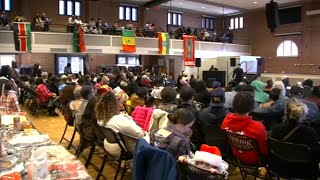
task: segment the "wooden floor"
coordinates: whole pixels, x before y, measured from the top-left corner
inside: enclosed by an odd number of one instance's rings
[[[45,112],[40,112],[38,117],[34,117],[27,114],[28,118],[40,132],[44,134],[48,134],[49,136],[54,142],[59,143],[61,137],[64,129],[65,127],[65,122],[62,115],[59,112],[60,116],[58,117],[48,117]],[[108,162],[105,167],[104,170],[103,175],[108,179],[114,179],[115,174],[116,164],[112,163],[113,162]],[[102,160],[100,157],[103,157],[103,151],[101,150],[97,150],[93,158],[93,164],[98,165],[96,166],[100,167]],[[240,170],[236,169],[231,172],[230,171],[229,179],[234,180],[240,180],[241,176],[239,171]],[[88,171],[89,173],[92,177],[94,180],[96,177],[97,173],[92,166],[89,166]],[[68,139],[72,136],[73,128],[69,127],[66,134],[67,139]],[[77,147],[78,143],[79,143],[79,136],[77,135],[73,144]],[[131,179],[131,172],[127,173],[124,179]],[[67,147],[68,143],[64,140],[61,144],[62,146]],[[73,154],[76,152],[71,148],[69,151]],[[84,155],[88,155],[88,150],[84,150]],[[84,163],[84,159],[80,157],[79,159]],[[253,179],[252,177],[248,177],[248,179]],[[120,179],[120,175],[119,178],[117,179]],[[102,179],[104,178],[99,178]]]

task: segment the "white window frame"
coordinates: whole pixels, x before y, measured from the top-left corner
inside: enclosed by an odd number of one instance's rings
[[[138,20],[138,7],[130,5],[126,5],[120,4],[119,7],[119,20],[124,21],[128,21],[137,22]],[[135,14],[135,15],[133,14],[134,12]],[[135,17],[135,18],[132,17],[136,16]]]
[[[230,21],[230,29],[234,29],[234,18],[231,18]]]
[[[290,40],[286,40],[282,41],[277,47],[277,49],[276,56],[279,57],[298,57],[299,55],[299,50],[297,45],[294,41]]]
[[[201,23],[202,25],[202,29],[214,30],[214,19],[213,17],[203,16],[202,17]]]
[[[58,0],[58,14],[64,16],[81,16],[82,14],[82,0]]]
[[[1,11],[4,10],[9,12],[12,11],[12,0],[0,0],[0,9]]]
[[[230,18],[230,23],[229,21],[230,25],[229,28],[232,30],[236,29],[240,29],[244,28],[244,18],[241,16],[239,17]]]
[[[239,29],[242,29],[244,26],[244,22],[243,17],[239,17]]]
[[[0,57],[0,66],[9,65],[11,68],[12,61],[15,61],[15,55],[13,54],[1,54]]]
[[[183,24],[183,14],[178,12],[168,11],[167,16],[167,24],[171,26],[182,26]]]

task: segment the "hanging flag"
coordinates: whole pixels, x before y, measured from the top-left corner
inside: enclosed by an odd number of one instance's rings
[[[31,51],[31,26],[29,22],[16,22],[14,23],[13,24],[13,28],[15,48],[16,51],[20,51],[24,52],[27,51]]]
[[[163,33],[159,32],[158,34],[159,50],[160,52],[158,53],[165,55],[169,54],[169,43],[170,45],[169,41],[170,43],[169,34],[167,33]]]
[[[74,53],[79,52],[84,53],[86,51],[84,39],[83,34],[83,29],[81,25],[78,25],[74,27],[73,38],[73,51]]]
[[[195,64],[195,40],[194,36],[183,35],[183,40],[184,56],[184,62],[185,66],[194,66]]]
[[[122,30],[122,34],[123,50],[125,52],[136,52],[135,35],[134,31],[130,30]]]

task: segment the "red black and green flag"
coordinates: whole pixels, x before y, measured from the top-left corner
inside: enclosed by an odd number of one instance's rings
[[[73,51],[74,53],[79,52],[84,53],[86,51],[84,39],[83,33],[83,29],[81,25],[77,25],[79,26],[75,26],[73,34]]]
[[[20,51],[24,52],[26,51],[30,51],[32,50],[31,45],[31,24],[28,22],[20,22],[18,23],[13,23],[13,29],[15,48],[16,51]]]

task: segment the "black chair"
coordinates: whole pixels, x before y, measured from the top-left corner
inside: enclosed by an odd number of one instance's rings
[[[184,180],[224,180],[226,179],[226,175],[216,173],[212,173],[209,171],[198,167],[189,163],[185,162],[179,162],[178,160],[178,163],[179,179]]]
[[[36,117],[38,116],[40,110],[45,109],[47,110],[48,108],[48,103],[44,102],[43,103],[37,94],[35,94],[32,100],[32,107],[33,105],[32,111],[32,115]]]
[[[283,120],[283,112],[264,113],[263,113],[251,112],[250,114],[253,118],[255,120],[261,121],[264,125],[265,126],[267,131],[268,131],[274,127],[276,125],[282,122]]]
[[[123,144],[123,145],[127,152],[132,154],[133,155],[135,151],[136,144],[138,139],[134,137],[129,136],[121,133],[119,133],[119,137],[121,141]]]
[[[271,176],[273,175],[277,177],[277,179],[283,178],[312,179],[317,179],[319,168],[317,162],[314,162],[311,149],[308,146],[300,144],[295,144],[287,142],[280,141],[269,137],[268,140],[269,149],[268,172]]]
[[[118,160],[118,165],[114,179],[116,180],[119,174],[121,167],[121,166],[122,161],[125,161],[122,174],[121,177],[121,179],[123,179],[125,172],[126,174],[127,161],[133,159],[133,154],[128,151],[124,142],[126,142],[127,141],[122,141],[122,139],[120,139],[125,137],[123,135],[119,135],[119,133],[113,131],[112,129],[104,127],[101,126],[101,129],[104,136],[106,140],[110,143],[117,143],[121,149],[121,152],[120,157]],[[105,163],[108,156],[108,154],[106,154],[103,161],[102,165],[100,169],[101,172],[99,172],[97,177],[102,174]],[[129,147],[128,145],[128,149],[132,149]]]
[[[317,133],[319,137],[320,135],[320,122],[316,121],[318,122],[312,122],[310,123],[310,127],[312,127]]]
[[[239,150],[237,151],[248,152],[257,152],[259,149],[258,145],[255,139],[235,133],[227,132],[227,137],[228,143],[230,147]],[[250,175],[254,177],[254,179],[258,178],[263,179],[265,179],[265,176],[260,175],[259,170],[260,166],[259,164],[255,165],[248,165],[243,163],[238,159],[234,156],[233,157],[229,157],[227,160],[228,163],[239,168],[242,178],[244,180],[246,179],[247,175]]]
[[[73,141],[77,131],[77,129],[78,128],[74,127],[74,121],[74,117],[72,111],[69,106],[65,105],[63,105],[62,108],[62,112],[64,116],[65,122],[66,120],[66,125],[62,136],[59,142],[60,143],[64,140],[68,142],[69,143],[67,148],[69,151],[70,147],[73,147],[75,149],[76,149],[74,145],[72,145]],[[69,127],[73,127],[74,128],[72,136],[70,140],[65,138],[65,134],[68,128]]]
[[[200,124],[200,129],[204,137],[204,143],[210,146],[215,146],[219,148],[221,152],[223,157],[225,157],[229,155],[229,145],[227,140],[227,136],[225,132],[221,130],[220,129],[220,125],[214,125]]]

